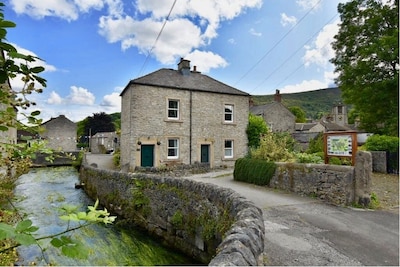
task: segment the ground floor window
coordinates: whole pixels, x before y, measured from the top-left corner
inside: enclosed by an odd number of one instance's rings
[[[170,159],[178,159],[179,157],[179,140],[177,139],[168,139],[168,154],[167,158]]]
[[[233,158],[233,142],[234,144],[233,140],[225,140],[224,145],[224,157],[227,158]]]

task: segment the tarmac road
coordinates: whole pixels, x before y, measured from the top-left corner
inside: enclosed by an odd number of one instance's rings
[[[264,265],[337,265],[345,266],[374,265],[399,266],[399,215],[391,212],[359,209],[348,207],[341,207],[325,204],[319,200],[267,188],[239,182],[233,180],[232,170],[226,170],[195,175],[186,178],[207,183],[211,183],[223,187],[232,189],[255,203],[258,207],[262,208],[266,232]]]

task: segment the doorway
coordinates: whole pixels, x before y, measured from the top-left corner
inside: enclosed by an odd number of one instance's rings
[[[154,145],[141,145],[141,167],[153,167],[154,165]]]
[[[201,147],[201,163],[209,163],[210,145],[206,144],[202,144]]]

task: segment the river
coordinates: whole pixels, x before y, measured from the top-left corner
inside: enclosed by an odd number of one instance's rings
[[[33,264],[40,265],[130,265],[143,266],[166,265],[190,265],[197,264],[194,260],[160,244],[160,242],[148,236],[143,232],[132,227],[121,227],[114,223],[110,226],[100,225],[92,225],[72,232],[69,236],[84,243],[90,250],[89,258],[84,260],[68,258],[62,255],[59,250],[54,248],[49,244],[50,240],[44,240],[40,243],[42,248],[46,248],[43,253],[37,245],[19,247],[18,252],[20,256],[19,265],[29,265]],[[83,190],[77,189],[73,186],[79,181],[77,170],[71,167],[56,167],[54,168],[41,168],[31,169],[29,173],[22,175],[17,181],[15,192],[16,199],[15,206],[28,218],[33,221],[33,225],[40,227],[37,233],[38,237],[61,232],[67,228],[67,223],[59,218],[59,208],[66,204],[79,206],[85,212],[88,205],[93,205],[94,201],[89,198]]]

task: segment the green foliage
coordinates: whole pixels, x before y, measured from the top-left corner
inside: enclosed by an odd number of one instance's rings
[[[257,148],[250,148],[250,154],[251,158],[264,160],[272,162],[295,162],[295,157],[293,153],[295,144],[294,140],[287,134],[277,134],[270,132],[262,137],[260,141],[260,146]]]
[[[114,124],[110,115],[109,115],[104,112],[99,112],[101,113],[95,113],[91,116],[87,117],[87,122],[84,126],[84,131],[85,135],[89,136],[90,135],[92,136],[99,132],[114,132],[116,129]]]
[[[171,219],[171,223],[177,228],[181,228],[183,224],[183,215],[181,211],[179,210],[177,210],[173,215]]]
[[[236,160],[234,170],[233,176],[235,181],[241,181],[251,183],[258,185],[269,185],[270,180],[273,176],[275,172],[276,166],[274,162],[268,162],[264,160],[260,159],[239,158],[241,159]]]
[[[335,72],[339,74],[336,82],[341,90],[343,99],[347,104],[352,104],[359,115],[361,126],[369,132],[397,136],[398,131],[399,99],[398,68],[399,64],[398,33],[398,1],[388,5],[385,1],[371,0],[354,0],[337,5],[341,20],[339,31],[332,45],[336,55],[331,61],[335,66]]]
[[[369,207],[371,209],[376,209],[380,207],[380,202],[376,194],[377,193],[372,192],[370,198],[371,202],[370,200]]]
[[[246,131],[248,138],[248,145],[249,147],[253,147],[255,148],[259,146],[260,142],[260,137],[268,132],[268,128],[264,120],[261,116],[259,116],[249,113],[249,122]]]
[[[309,153],[295,153],[296,161],[296,162],[301,163],[311,163],[320,164],[324,163],[323,156],[322,158],[320,153],[307,154]]]
[[[298,106],[293,106],[289,107],[289,109],[296,117],[295,123],[305,123],[306,121],[306,114],[304,110],[300,107]]]
[[[88,212],[78,211],[78,207],[70,205],[64,205],[61,210],[65,214],[59,217],[69,222],[79,222],[80,224],[76,227],[70,228],[68,222],[68,228],[60,233],[47,236],[38,237],[34,234],[40,229],[37,227],[32,225],[32,221],[28,219],[20,221],[14,226],[4,223],[0,223],[0,240],[12,239],[14,241],[11,246],[1,249],[0,253],[14,248],[21,245],[27,245],[25,246],[36,244],[42,251],[43,249],[39,243],[40,240],[47,239],[51,239],[50,244],[55,247],[61,249],[62,254],[68,257],[86,259],[88,256],[89,250],[80,242],[65,235],[67,233],[89,225],[91,224],[98,223],[110,224],[114,222],[116,218],[115,216],[109,216],[110,214],[106,209],[102,210],[98,210],[99,201],[97,200],[93,206],[88,206]]]
[[[120,149],[116,149],[118,150],[114,151],[113,158],[113,162],[115,167],[119,168],[120,166],[120,158],[121,154]]]
[[[364,148],[369,151],[379,151],[398,152],[399,150],[399,137],[380,135],[375,135],[369,136],[365,144],[364,143]]]
[[[282,94],[282,104],[286,106],[286,107],[297,106],[304,110],[307,118],[320,119],[322,115],[327,115],[325,114],[330,113],[333,105],[338,102],[342,102],[341,91],[337,88],[330,88],[324,89],[297,93],[286,94]],[[260,105],[272,102],[274,99],[274,95],[259,95],[251,97],[256,105]]]
[[[309,145],[306,151],[306,153],[312,154],[314,153],[323,152],[324,150],[324,144],[323,137],[323,133],[319,133],[314,139],[310,140]]]

